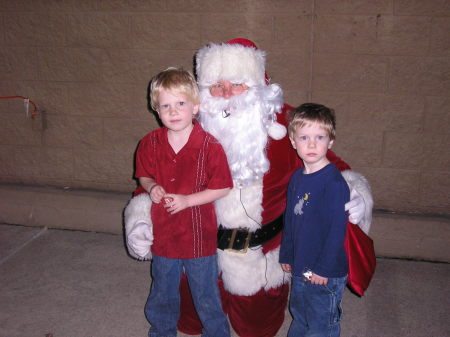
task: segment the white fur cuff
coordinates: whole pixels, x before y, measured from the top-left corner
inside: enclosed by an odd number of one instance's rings
[[[151,251],[144,257],[139,256],[131,247],[128,242],[128,237],[131,232],[140,224],[145,223],[152,229],[152,224],[150,215],[151,201],[147,193],[141,194],[131,199],[127,205],[124,212],[125,232],[125,236],[127,239],[127,247],[129,254],[133,257],[137,259],[142,259],[146,260],[151,259]]]

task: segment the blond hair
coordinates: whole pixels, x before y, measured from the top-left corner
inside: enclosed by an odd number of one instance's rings
[[[159,73],[152,79],[150,87],[150,94],[151,106],[153,110],[157,111],[159,106],[159,95],[162,90],[166,90],[173,91],[180,94],[183,94],[195,105],[199,104],[200,100],[199,95],[199,90],[195,78],[192,73],[182,68],[170,67]]]

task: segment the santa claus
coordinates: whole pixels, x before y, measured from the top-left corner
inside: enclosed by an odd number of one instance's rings
[[[283,103],[282,90],[278,84],[269,84],[265,71],[265,53],[257,48],[253,42],[245,39],[235,39],[223,44],[210,44],[200,49],[196,56],[196,72],[201,95],[200,121],[204,129],[218,139],[224,148],[233,178],[234,187],[228,195],[214,203],[219,225],[218,234],[218,258],[221,275],[220,283],[223,306],[236,333],[242,337],[274,337],[282,324],[288,297],[290,275],[283,272],[278,261],[283,223],[282,216],[285,206],[287,184],[292,173],[302,165],[291,145],[286,134],[286,112],[293,108]],[[131,255],[140,259],[151,259],[152,228],[150,213],[151,202],[147,194],[138,191],[125,209],[125,226],[128,248]],[[351,189],[351,201],[345,206],[349,211],[351,221],[360,225],[365,232],[369,231],[373,201],[368,183],[361,175],[350,170],[349,166],[329,150],[327,158],[340,169]],[[177,327],[187,334],[201,334],[201,326],[191,302],[187,284],[184,280],[181,285],[181,316]]]

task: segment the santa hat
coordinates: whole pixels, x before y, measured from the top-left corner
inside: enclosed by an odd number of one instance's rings
[[[196,70],[199,87],[208,87],[220,81],[229,81],[235,83],[244,83],[250,87],[267,84],[265,72],[265,52],[258,50],[256,46],[252,41],[242,38],[237,38],[221,44],[216,44],[212,43],[200,49],[196,55]]]

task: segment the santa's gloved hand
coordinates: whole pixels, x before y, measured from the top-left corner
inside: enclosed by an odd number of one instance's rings
[[[358,224],[361,222],[365,213],[365,204],[364,200],[360,194],[355,189],[351,189],[350,197],[350,201],[349,202],[345,204],[345,210],[349,212],[349,220],[351,223]]]
[[[153,234],[151,228],[147,223],[142,222],[139,223],[128,233],[127,238],[128,247],[132,249],[137,256],[144,258],[149,254],[150,250],[153,240]]]

